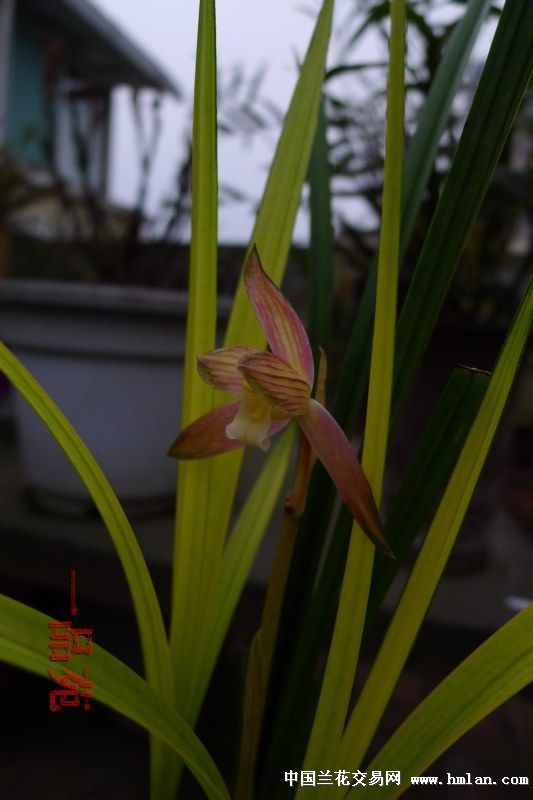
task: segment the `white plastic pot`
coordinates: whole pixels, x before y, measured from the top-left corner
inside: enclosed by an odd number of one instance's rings
[[[101,466],[119,497],[132,510],[153,510],[167,505],[175,490],[176,463],[166,456],[167,449],[178,432],[187,304],[185,293],[118,286],[29,281],[2,281],[0,285],[0,335],[49,393],[85,441]],[[41,421],[18,393],[14,392],[13,400],[25,483],[39,503],[56,509],[82,511],[90,507],[90,500],[75,471]],[[228,304],[223,302],[220,316],[226,317]]]

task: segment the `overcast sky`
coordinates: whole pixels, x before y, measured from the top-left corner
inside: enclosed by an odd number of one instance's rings
[[[170,193],[175,168],[182,154],[193,86],[198,4],[196,0],[93,0],[93,2],[159,62],[184,90],[185,100],[182,104],[166,98],[163,110],[164,124],[152,183],[151,206],[155,207],[160,197]],[[234,64],[243,64],[250,73],[263,64],[268,67],[264,82],[264,94],[274,99],[281,108],[285,108],[290,98],[296,77],[294,52],[304,54],[314,22],[302,12],[302,4],[287,0],[225,0],[217,4],[218,68],[229,70]],[[260,196],[275,137],[257,139],[252,146],[244,147],[236,140],[222,137],[219,154],[220,180],[245,190],[255,198]],[[120,90],[114,104],[114,128],[111,185],[112,197],[123,202],[132,201],[137,183],[135,144],[127,91]],[[245,204],[232,205],[222,208],[220,219],[220,241],[245,241],[250,234],[253,221],[250,206]],[[306,236],[306,220],[300,220],[298,227],[299,239]],[[306,0],[306,8],[318,8],[318,0]]]
[[[153,213],[163,198],[171,195],[176,168],[184,152],[184,139],[189,128],[197,28],[198,0],[91,0],[151,55],[183,89],[184,99],[179,103],[170,98],[165,99],[163,107],[163,129],[152,178],[149,208]],[[295,52],[300,58],[305,52],[314,24],[309,12],[318,12],[321,0],[225,0],[217,3],[218,65],[223,74],[236,65],[243,65],[250,76],[261,64],[267,67],[262,94],[274,100],[279,108],[286,110],[296,79]],[[220,137],[219,145],[219,181],[243,190],[256,200],[260,198],[277,135],[273,132],[268,136],[255,137],[252,144],[245,148],[237,138]],[[138,185],[136,148],[128,90],[118,90],[114,101],[113,116],[112,164],[110,180],[112,197],[121,203],[131,203]],[[252,210],[249,204],[227,204],[220,210],[219,239],[224,242],[247,241],[253,225]],[[354,6],[354,0],[337,0],[333,35],[330,47],[330,62],[334,57],[346,15]],[[364,37],[351,57],[356,61],[384,58],[375,41]],[[474,52],[479,58],[487,51],[494,23],[487,25]],[[295,238],[303,242],[307,239],[307,219],[301,212],[297,221]],[[410,58],[416,58],[416,42],[410,42]]]

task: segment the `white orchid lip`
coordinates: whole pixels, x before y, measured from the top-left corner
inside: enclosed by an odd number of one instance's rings
[[[257,446],[264,451],[268,450],[270,446],[269,432],[272,424],[272,409],[266,401],[255,393],[245,388],[241,396],[241,401],[236,415],[232,422],[226,427],[225,432],[229,439],[242,441]]]

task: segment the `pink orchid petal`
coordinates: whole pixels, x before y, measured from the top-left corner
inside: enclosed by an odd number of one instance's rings
[[[308,414],[297,419],[306,437],[333,480],[343,500],[354,517],[374,543],[387,553],[391,552],[384,536],[378,512],[370,485],[361,467],[354,450],[346,436],[338,424],[324,407],[313,399],[310,401]]]
[[[303,325],[295,311],[276,286],[263,270],[257,250],[254,246],[247,260],[244,271],[244,283],[258,319],[273,352],[293,367],[312,387],[314,375],[314,369],[312,353],[308,338]]]
[[[217,389],[229,392],[241,392],[243,384],[243,376],[236,366],[246,356],[256,352],[253,348],[242,345],[235,345],[230,347],[213,350],[198,357],[197,364],[199,373],[205,382]]]
[[[198,418],[181,432],[168,451],[168,455],[181,459],[196,459],[208,457],[235,449],[244,445],[242,441],[229,439],[225,432],[227,426],[234,419],[241,401],[235,401],[220,406]]]
[[[269,430],[269,436],[272,437],[286,427],[291,421],[290,419],[284,419],[282,420],[275,420],[273,421]]]
[[[226,428],[233,420],[237,413],[240,404],[238,400],[220,406],[197,419],[181,432],[168,451],[168,455],[183,460],[199,459],[216,455],[244,446],[244,441],[228,439],[225,432]],[[284,428],[290,420],[276,420],[271,425],[268,436],[273,436]]]
[[[277,355],[266,352],[256,352],[247,356],[239,363],[238,368],[251,388],[266,399],[275,408],[293,417],[307,412],[310,395],[310,385],[293,368]]]

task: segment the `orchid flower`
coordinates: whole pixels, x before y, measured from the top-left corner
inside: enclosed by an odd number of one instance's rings
[[[343,500],[366,534],[382,549],[389,552],[370,485],[360,465],[354,450],[343,431],[324,406],[311,397],[314,378],[314,368],[311,347],[303,325],[295,311],[263,269],[255,245],[245,265],[243,280],[256,315],[272,351],[259,351],[245,345],[235,345],[211,351],[198,357],[198,370],[202,378],[216,389],[235,394],[236,400],[220,406],[202,416],[183,430],[170,448],[169,455],[182,459],[198,459],[229,451],[250,443],[266,451],[270,445],[270,437],[295,420],[335,484]]]

